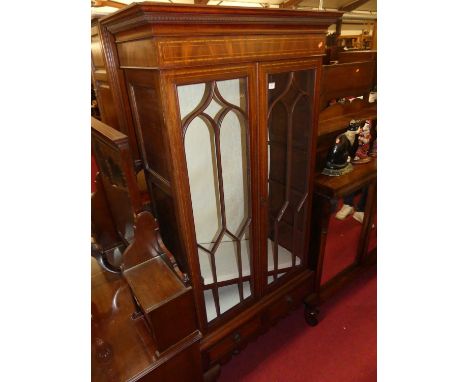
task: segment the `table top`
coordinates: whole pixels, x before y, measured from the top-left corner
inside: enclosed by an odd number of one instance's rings
[[[91,301],[92,305],[91,334],[91,370],[93,382],[126,381],[131,379],[146,370],[153,368],[159,361],[156,355],[156,347],[146,327],[142,317],[134,320],[131,316],[135,310],[132,299],[130,290],[126,282],[121,276],[111,274],[102,270],[94,258],[91,258]]]
[[[164,261],[160,255],[144,262],[124,271],[124,275],[138,300],[143,310],[147,313],[155,309],[166,302],[181,294],[186,292],[186,288],[177,276],[172,272]]]
[[[353,164],[353,170],[350,172],[340,176],[334,177],[321,174],[316,175],[314,183],[314,192],[330,199],[335,198],[340,198],[360,189],[368,184],[377,178],[377,158],[371,158],[370,163],[360,164]]]

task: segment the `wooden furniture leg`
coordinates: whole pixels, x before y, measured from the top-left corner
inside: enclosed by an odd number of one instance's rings
[[[362,228],[358,246],[357,256],[356,260],[359,265],[366,260],[367,254],[370,237],[370,233],[372,228],[371,222],[376,208],[376,192],[377,184],[375,180],[374,182],[370,183],[368,187],[368,192],[364,215],[364,219],[362,224]]]
[[[310,252],[312,256],[310,263],[313,270],[315,268],[315,276],[312,294],[307,297],[304,302],[305,306],[304,312],[304,316],[307,323],[312,326],[316,326],[318,323],[318,317],[319,311],[317,307],[320,301],[320,284],[323,267],[328,230],[332,207],[332,203],[329,199],[316,194],[315,193],[313,204],[313,216],[311,230],[311,239]]]

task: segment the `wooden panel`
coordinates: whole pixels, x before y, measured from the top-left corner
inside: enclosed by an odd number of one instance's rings
[[[183,254],[181,243],[181,238],[177,226],[177,222],[173,198],[151,180],[150,189],[151,196],[153,199],[153,208],[161,225],[160,229],[163,240],[168,249],[172,252],[183,272],[189,273],[186,257]]]
[[[91,228],[92,236],[99,247],[104,251],[114,248],[122,243],[115,226],[106,198],[104,186],[100,174],[96,175],[95,183],[96,191],[92,194],[91,203]]]
[[[92,62],[95,68],[98,69],[105,69],[105,60],[104,60],[102,48],[100,39],[98,34],[91,36],[91,52]]]
[[[312,285],[314,278],[314,272],[307,269],[298,272],[295,277],[285,283],[278,283],[278,287],[273,289],[257,303],[248,308],[241,311],[231,320],[224,325],[203,337],[200,345],[205,369],[219,362],[223,363],[229,359],[232,352],[236,353],[246,345],[248,341],[267,330],[267,328],[275,322],[270,320],[281,315],[275,316],[268,314],[268,308],[279,301],[284,299],[287,294],[294,296],[296,302],[302,301],[312,290]],[[246,324],[248,330],[251,334],[247,337],[239,332],[240,336],[240,341],[237,346],[232,346],[233,335]],[[261,325],[257,330],[256,326],[259,317]],[[290,305],[294,308],[294,303]],[[217,346],[223,344],[221,348]]]
[[[140,212],[141,208],[140,194],[137,185],[127,136],[98,120],[92,117],[92,146],[93,154],[99,169],[103,187],[108,205],[115,223],[117,231],[125,243],[131,243],[133,236],[134,214]]]
[[[374,73],[375,67],[375,62],[363,62],[361,63],[354,63],[330,65],[325,65],[323,68],[322,81],[322,93],[327,93],[345,90],[355,88],[361,88],[366,87],[370,88]]]
[[[96,69],[98,70],[94,70],[93,76],[95,81],[108,82],[108,78],[107,73],[105,69]]]
[[[202,7],[185,4],[161,4],[149,2],[132,5],[123,10],[108,17],[103,20],[113,34],[119,34],[126,31],[130,32],[141,31],[142,27],[150,25],[154,34],[182,34],[189,35],[194,33],[203,34],[211,32],[218,34],[240,34],[232,31],[241,28],[248,31],[259,30],[271,33],[280,28],[286,27],[297,32],[311,30],[316,30],[325,35],[329,25],[334,23],[342,16],[343,12],[320,11],[301,11],[236,7]],[[148,33],[147,29],[142,33]]]
[[[197,329],[195,325],[196,321],[194,302],[191,288],[185,288],[181,281],[168,266],[161,256],[159,256],[131,268],[125,271],[124,275],[130,286],[142,309],[152,326],[158,350],[161,353],[180,340],[192,333]]]
[[[344,175],[337,177],[333,177],[320,174],[315,177],[315,192],[321,195],[323,195],[329,198],[336,198],[341,197],[361,188],[377,177],[377,160],[373,159],[370,163],[357,165],[354,166],[354,170]]]
[[[141,382],[169,381],[174,382],[202,382],[201,360],[198,342],[191,345],[191,346],[185,349],[163,363],[160,366],[149,371],[144,370],[147,374],[132,380],[128,382],[136,381]]]
[[[185,292],[185,288],[182,283],[168,267],[162,257],[156,257],[132,267],[125,271],[125,276],[135,294],[137,294],[140,305],[144,311],[148,311],[154,309],[163,304],[169,299],[173,298],[181,293]]]
[[[260,316],[256,316],[251,320],[230,333],[221,341],[211,348],[207,350],[207,354],[209,359],[209,363],[213,364],[217,362],[223,358],[231,354],[235,349],[240,347],[245,344],[248,340],[259,332],[261,327],[261,321]]]
[[[377,104],[370,104],[366,101],[362,101],[357,99],[350,104],[340,105],[342,104],[334,104],[323,111],[320,115],[318,134],[320,138],[328,134],[335,133],[335,135],[342,132],[343,129],[346,129],[349,123],[352,119],[359,120],[366,120],[370,119],[373,120],[377,118]]]
[[[341,63],[346,63],[362,61],[376,61],[377,59],[377,52],[375,51],[350,51],[348,52],[339,52],[337,58],[340,64]]]
[[[238,37],[204,38],[206,37],[198,38],[184,39],[176,41],[162,41],[158,44],[161,56],[161,66],[168,66],[183,65],[190,61],[200,64],[216,63],[235,61],[247,61],[253,58],[257,61],[273,59],[273,58],[299,56],[311,56],[315,54],[322,54],[324,51],[324,38],[312,35],[300,35],[302,36],[266,37],[262,36],[256,37],[244,36]]]
[[[328,102],[333,98],[340,98],[350,96],[359,96],[368,94],[372,88],[374,81],[376,66],[375,62],[361,62],[355,63],[328,65],[323,65],[322,84],[320,94],[320,109],[322,110],[328,106]]]
[[[95,81],[95,90],[97,94],[98,101],[98,105],[101,113],[101,118],[103,122],[116,129],[120,128],[119,127],[118,120],[118,116],[116,111],[114,102],[110,87],[108,83],[99,81]]]
[[[162,38],[155,41],[148,39],[118,43],[119,58],[121,67],[139,67],[170,68],[199,65],[212,65],[213,63],[244,62],[255,60],[260,61],[282,58],[297,57],[308,57],[324,53],[325,48],[324,37],[312,34],[308,35],[288,36],[246,36],[236,37],[228,36],[212,37],[208,36],[189,38]]]
[[[147,162],[148,167],[158,175],[169,187],[169,165],[166,150],[167,145],[165,140],[164,125],[161,112],[161,104],[159,91],[155,81],[158,75],[154,72],[142,71],[127,71],[126,75],[129,91],[130,100],[137,134],[142,145],[143,156]]]
[[[163,307],[154,311],[150,317],[153,327],[158,330],[157,345],[160,352],[168,349],[179,340],[181,340],[192,333],[198,332],[197,327],[197,322],[194,298],[192,289],[189,288],[179,297],[169,302],[165,303]],[[158,287],[162,282],[158,282]]]
[[[280,318],[287,314],[295,308],[301,303],[303,298],[310,292],[311,288],[311,284],[302,284],[300,287],[289,292],[282,296],[269,306],[265,312],[267,320],[272,323],[276,322]]]
[[[105,57],[99,32],[99,27],[96,20],[91,32],[91,52],[92,74],[92,78],[100,112],[100,120],[115,129],[121,130],[119,123],[117,110],[116,110],[113,96],[110,88]]]
[[[117,44],[120,66],[121,68],[128,67],[159,67],[158,57],[155,44],[153,39],[145,39],[143,40],[139,40],[122,43]]]
[[[135,131],[131,117],[128,99],[122,72],[118,68],[118,59],[116,49],[113,43],[113,38],[102,25],[101,20],[95,22],[92,28],[92,39],[96,40],[96,48],[98,47],[97,42],[98,37],[102,48],[101,52],[104,65],[101,67],[97,67],[92,63],[92,76],[94,82],[99,81],[106,84],[108,91],[105,100],[101,99],[100,95],[97,95],[99,108],[103,116],[102,120],[116,129],[122,132],[128,136],[131,152],[133,159],[137,160],[141,159],[137,142]]]

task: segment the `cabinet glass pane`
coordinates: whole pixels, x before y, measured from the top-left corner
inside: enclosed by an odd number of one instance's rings
[[[315,70],[305,70],[301,71],[268,74],[268,191],[269,196],[268,205],[268,235],[267,250],[268,258],[267,281],[269,285],[290,271],[304,264],[305,258],[305,210],[310,197],[307,182],[309,171],[310,149],[309,145],[312,128],[312,103]]]
[[[212,321],[247,298],[252,294],[250,233],[251,229],[249,138],[246,98],[246,80],[242,78],[229,80],[178,86],[178,97],[183,131],[193,213],[200,265],[204,286],[205,303],[208,321]]]

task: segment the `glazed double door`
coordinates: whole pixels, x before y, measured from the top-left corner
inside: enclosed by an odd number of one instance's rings
[[[307,266],[307,250],[308,246],[314,141],[314,100],[318,76],[318,60],[307,59],[291,61],[172,71],[165,76],[165,84],[176,111],[174,124],[180,133],[187,193],[184,206],[189,229],[187,236],[189,241],[188,252],[195,294],[204,307],[200,311],[205,327],[215,326],[288,279]]]

